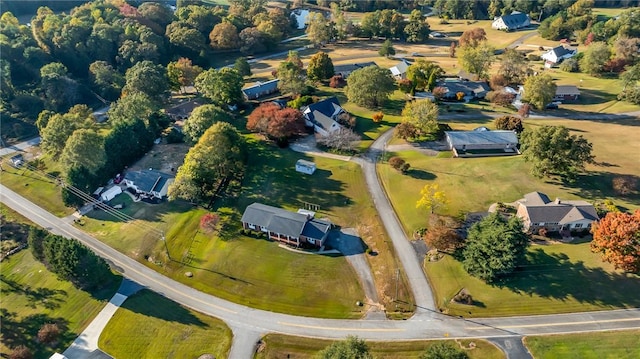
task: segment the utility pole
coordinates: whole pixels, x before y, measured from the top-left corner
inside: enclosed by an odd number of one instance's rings
[[[170,255],[168,247],[166,238],[163,231],[162,233],[161,231],[161,241],[165,242],[164,243],[165,250],[169,260],[172,260]]]

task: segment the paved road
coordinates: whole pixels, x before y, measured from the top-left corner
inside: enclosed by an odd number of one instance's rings
[[[506,355],[507,359],[534,359],[522,341],[523,337],[517,337],[502,337],[492,338],[488,340],[499,347]]]

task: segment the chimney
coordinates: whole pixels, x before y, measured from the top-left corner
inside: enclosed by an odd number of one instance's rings
[[[554,204],[560,204],[561,202],[562,201],[558,198],[556,198],[554,202],[556,203]]]

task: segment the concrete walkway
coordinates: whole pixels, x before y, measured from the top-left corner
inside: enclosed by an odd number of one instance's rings
[[[339,155],[325,152],[318,149],[316,145],[315,135],[310,135],[300,139],[289,146],[291,150],[304,154],[322,157],[344,161],[348,162],[352,160],[352,157],[350,156]]]

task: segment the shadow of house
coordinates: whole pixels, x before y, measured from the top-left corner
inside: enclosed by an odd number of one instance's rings
[[[327,241],[327,245],[333,248],[338,250],[342,255],[347,256],[355,255],[364,253],[365,249],[362,241],[360,237],[356,234],[354,230],[350,229],[346,229],[342,230],[337,230],[331,231],[328,237]]]

